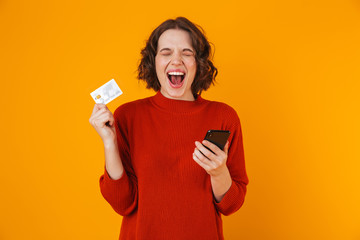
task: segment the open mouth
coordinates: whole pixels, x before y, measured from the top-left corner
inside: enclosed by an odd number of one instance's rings
[[[168,78],[171,83],[174,87],[181,87],[184,79],[185,77],[185,73],[181,72],[168,72],[167,75]]]

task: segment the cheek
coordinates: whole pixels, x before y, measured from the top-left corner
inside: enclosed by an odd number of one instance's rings
[[[159,77],[159,73],[160,75],[163,71],[162,70],[163,67],[162,66],[161,60],[157,58],[155,58],[155,68],[157,76]]]
[[[166,80],[167,82],[167,78],[166,74],[164,74],[166,67],[166,60],[162,59],[161,57],[157,58],[155,56],[155,68],[157,77],[161,85],[163,85]]]
[[[196,71],[196,63],[195,59],[190,59],[192,60],[188,60],[186,63],[187,68],[188,70],[193,72],[193,75]]]
[[[159,58],[155,58],[155,65],[156,69],[160,69],[159,70],[166,68],[168,62],[169,61],[160,57]]]
[[[158,69],[160,64],[159,62],[159,58],[157,57],[155,57],[155,68]]]

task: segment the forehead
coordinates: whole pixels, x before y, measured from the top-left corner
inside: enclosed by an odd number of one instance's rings
[[[188,32],[180,29],[169,29],[164,32],[161,35],[158,41],[158,49],[162,48],[163,47],[169,47],[192,48],[192,44],[190,36]]]

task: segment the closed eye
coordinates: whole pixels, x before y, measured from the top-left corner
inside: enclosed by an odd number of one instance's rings
[[[184,49],[183,52],[184,55],[187,56],[193,56],[194,54],[194,52],[190,49]]]
[[[162,49],[158,52],[162,55],[167,56],[171,54],[171,50],[168,48],[164,48]]]

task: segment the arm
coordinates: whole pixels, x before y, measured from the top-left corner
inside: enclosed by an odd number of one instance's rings
[[[232,184],[232,180],[228,169],[227,167],[220,175],[214,176],[210,176],[213,194],[215,199],[217,203],[221,201],[227,192],[230,188]]]
[[[104,173],[100,178],[100,189],[104,198],[112,207],[117,213],[123,216],[131,214],[136,209],[137,205],[138,192],[137,187],[137,179],[130,162],[129,148],[127,142],[127,136],[125,131],[120,126],[117,115],[115,110],[114,116],[115,116],[116,139],[112,141],[104,142],[105,160],[105,166]]]
[[[231,136],[223,151],[213,144],[207,141],[203,141],[202,144],[198,142],[195,142],[196,147],[192,157],[199,165],[205,169],[210,176],[214,199],[214,205],[218,211],[225,215],[229,215],[237,211],[243,204],[246,192],[246,185],[249,183],[245,169],[244,155],[240,122],[236,114],[236,123],[230,128]],[[215,153],[213,153],[208,150],[204,146],[209,148]]]
[[[216,201],[216,196],[214,202],[215,206],[221,213],[225,215],[229,215],[235,212],[240,209],[244,202],[247,188],[246,188],[249,181],[247,175],[245,167],[244,153],[243,144],[242,132],[240,122],[238,119],[238,123],[234,125],[232,129],[230,130],[233,134],[229,140],[231,143],[228,152],[228,156],[226,164],[229,174],[231,177],[231,184],[229,188],[220,201]],[[224,185],[224,180],[222,182]],[[226,176],[226,174],[223,175]]]
[[[114,180],[117,180],[121,178],[123,174],[124,170],[120,157],[116,139],[113,140],[108,142],[104,142],[105,162],[105,167],[110,178]]]

